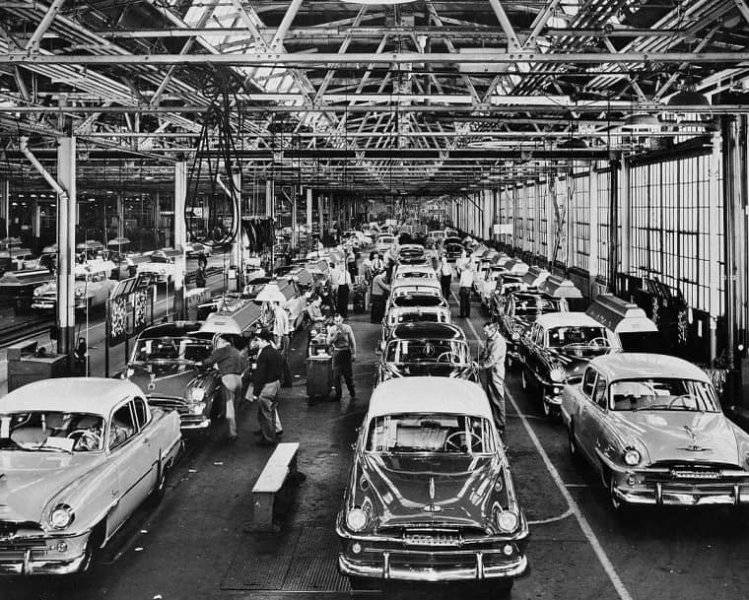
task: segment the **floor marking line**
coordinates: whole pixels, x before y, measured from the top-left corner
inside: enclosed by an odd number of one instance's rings
[[[595,553],[621,600],[634,600],[620,578],[613,564],[608,557],[587,519],[583,514],[579,506],[566,487],[556,468],[553,464],[529,422],[520,411],[518,404],[507,388],[505,388],[505,395],[520,418],[526,431],[537,450],[557,487],[575,516],[580,527]],[[476,338],[480,339],[477,331],[469,317],[467,323]]]

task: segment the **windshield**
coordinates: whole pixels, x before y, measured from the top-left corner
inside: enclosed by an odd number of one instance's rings
[[[211,341],[184,337],[163,337],[156,339],[148,339],[138,340],[132,355],[132,362],[138,363],[157,362],[161,361],[168,362],[190,362],[201,361],[210,356],[212,349]]]
[[[459,415],[433,414],[401,414],[376,417],[370,424],[366,448],[368,452],[411,453],[483,454],[492,452],[493,444],[490,424],[485,418]]]
[[[398,271],[396,275],[396,279],[412,279],[416,278],[435,279],[434,273],[423,271]]]
[[[434,295],[418,294],[420,295],[412,294],[401,295],[396,296],[393,301],[395,306],[402,307],[414,307],[416,306],[431,307],[442,305],[443,301],[440,296]]]
[[[563,326],[549,329],[549,347],[556,348],[561,348],[572,345],[584,346],[595,345],[597,341],[602,345],[610,345],[605,327],[600,326]]]
[[[560,311],[560,304],[557,300],[552,300],[537,296],[523,296],[517,295],[515,302],[515,314],[520,316],[525,315],[535,315]]]
[[[84,413],[70,413],[54,411],[35,411],[6,414],[0,414],[0,450],[17,450],[63,452],[82,452],[97,451],[103,448],[104,419],[100,416]]]
[[[467,344],[461,341],[447,340],[395,340],[388,345],[386,356],[386,361],[398,364],[406,363],[413,364],[423,363],[468,364],[470,360]]]
[[[671,378],[650,378],[646,379],[616,381],[611,384],[609,392],[610,408],[617,411],[652,410],[673,410],[699,412],[719,412],[719,407],[712,386],[708,383],[694,380]]]

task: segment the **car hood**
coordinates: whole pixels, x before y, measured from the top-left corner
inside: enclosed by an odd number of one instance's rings
[[[175,363],[168,364],[151,365],[151,372],[144,366],[140,365],[130,366],[128,380],[136,384],[148,395],[152,395],[176,398],[186,398],[188,389],[201,387],[206,388],[208,384],[208,374],[202,374],[187,365]]]
[[[651,463],[662,461],[715,462],[740,466],[742,462],[733,428],[723,413],[707,413],[680,411],[614,411],[610,413],[618,424],[625,444],[633,439],[640,443],[647,452]]]
[[[500,474],[499,460],[492,456],[448,456],[410,457],[403,455],[368,454],[363,457],[361,465],[362,475],[370,483],[365,493],[372,499],[374,518],[380,527],[394,527],[415,524],[445,524],[484,527],[488,516],[491,512],[491,492],[493,483]]]
[[[45,509],[54,498],[65,491],[82,485],[86,475],[105,460],[104,453],[80,453],[76,454],[43,452],[29,452],[17,450],[1,450],[0,455],[0,520],[43,523],[46,518]]]

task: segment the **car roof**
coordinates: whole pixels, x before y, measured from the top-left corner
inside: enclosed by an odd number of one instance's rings
[[[711,381],[707,374],[697,366],[683,359],[668,355],[645,353],[615,353],[595,358],[588,363],[593,366],[610,381],[625,379],[632,379],[668,377],[675,377],[707,382]]]
[[[553,327],[565,326],[600,327],[606,327],[602,324],[583,312],[551,312],[537,316],[536,323],[546,329]]]
[[[143,396],[141,389],[135,384],[129,381],[120,379],[91,377],[70,377],[39,380],[25,385],[9,393],[0,400],[0,413],[35,411],[60,411],[74,413],[88,413],[107,416],[122,399],[129,396]]]
[[[137,339],[151,339],[163,337],[174,337],[187,336],[199,330],[203,323],[199,321],[178,321],[174,322],[162,323],[147,328],[142,331]]]
[[[391,334],[391,339],[430,339],[461,340],[465,339],[465,335],[462,329],[454,325],[446,323],[422,322],[412,322],[395,326]]]
[[[393,414],[414,413],[423,413],[430,414],[441,413],[476,416],[492,419],[492,412],[487,398],[483,390],[478,384],[464,380],[442,377],[416,376],[391,379],[381,383],[375,388],[370,399],[368,411],[369,418]]]

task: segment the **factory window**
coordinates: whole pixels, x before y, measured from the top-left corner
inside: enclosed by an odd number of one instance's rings
[[[611,180],[610,171],[606,171],[596,172],[597,182],[596,188],[597,192],[598,228],[598,276],[608,283],[609,260],[610,244],[611,244],[610,233],[610,219],[609,215],[610,207],[610,190]]]
[[[583,269],[589,270],[590,240],[590,198],[589,177],[586,175],[571,178],[570,183],[572,187],[573,201],[571,217],[573,215],[573,230],[574,240],[573,265]]]

